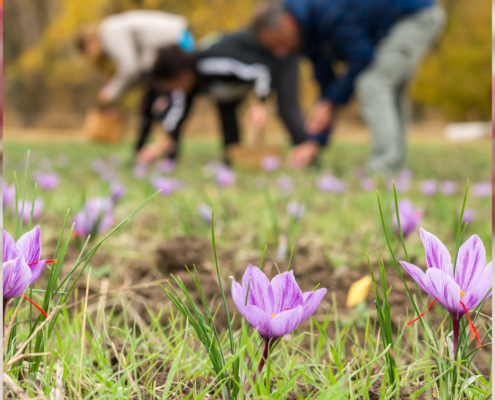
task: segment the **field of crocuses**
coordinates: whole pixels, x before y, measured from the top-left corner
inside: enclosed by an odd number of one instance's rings
[[[130,144],[112,147],[81,143],[5,143],[3,199],[4,203],[3,292],[4,316],[4,398],[97,399],[396,399],[491,399],[491,152],[487,143],[411,142],[409,167],[393,178],[369,177],[361,167],[366,155],[366,144],[338,139],[325,154],[318,169],[293,172],[276,159],[263,160],[260,172],[233,170],[218,162],[219,150],[212,139],[187,139],[179,163],[162,160],[148,167],[134,165],[130,160]]]

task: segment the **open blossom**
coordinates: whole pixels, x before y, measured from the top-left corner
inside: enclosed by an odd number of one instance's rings
[[[216,181],[218,185],[222,187],[229,186],[235,183],[236,179],[235,173],[230,169],[226,167],[221,167],[216,173]]]
[[[287,205],[287,213],[288,215],[293,217],[298,220],[304,215],[305,209],[305,204],[303,203],[299,203],[296,201],[290,201]]]
[[[492,189],[491,182],[480,182],[474,185],[473,186],[472,193],[473,193],[475,197],[487,197],[491,195],[492,193]]]
[[[113,201],[109,198],[96,198],[92,199],[88,199],[85,203],[83,209],[76,214],[74,218],[74,231],[76,236],[81,237],[86,237],[89,235],[95,236],[108,230],[113,223]]]
[[[412,202],[408,200],[403,200],[398,203],[398,207],[401,226],[402,232],[404,237],[406,237],[416,229],[422,217],[422,211],[414,209]],[[399,230],[397,218],[396,213],[393,218],[393,222],[395,230],[399,235]]]
[[[55,173],[49,173],[37,172],[33,174],[33,178],[38,185],[42,190],[52,190],[56,188],[59,184],[60,180],[57,174]]]
[[[345,192],[345,183],[337,178],[331,175],[325,175],[317,178],[316,183],[317,188],[322,192],[331,192],[340,194]]]
[[[180,180],[174,178],[160,177],[156,177],[152,179],[152,183],[156,190],[161,190],[160,194],[163,196],[167,196],[176,191],[180,190],[184,186]]]
[[[420,183],[420,191],[426,196],[432,196],[436,193],[437,189],[437,181],[432,179],[430,180],[426,180]]]
[[[119,200],[126,194],[127,190],[125,186],[119,182],[117,181],[113,181],[110,186],[111,195],[113,200],[113,201],[117,202]]]
[[[261,161],[261,166],[263,170],[268,171],[272,171],[277,170],[280,166],[281,162],[279,157],[275,156],[266,156],[268,157],[264,157]]]
[[[442,194],[447,195],[451,195],[455,193],[456,193],[458,184],[456,182],[447,180],[448,181],[444,181],[439,184],[439,189]]]
[[[41,215],[43,209],[44,203],[42,199],[35,199],[34,207],[32,207],[32,202],[25,201],[24,206],[24,211],[22,214],[23,201],[21,200],[18,201],[18,217],[22,217],[24,223],[29,223],[31,214],[31,208],[33,208],[32,215],[32,221],[36,221]],[[15,214],[15,205],[13,210]]]
[[[15,198],[15,185],[9,185],[5,182],[3,182],[3,208],[5,208],[9,206],[14,202]]]
[[[454,349],[457,348],[459,333],[459,321],[465,313],[469,320],[472,339],[476,333],[480,347],[479,336],[469,316],[469,310],[475,309],[492,287],[492,261],[485,266],[486,258],[486,251],[480,238],[476,235],[471,236],[459,249],[455,271],[455,276],[450,254],[442,242],[433,234],[421,229],[420,232],[422,241],[425,247],[428,270],[424,273],[419,267],[401,260],[400,263],[423,290],[429,294],[434,300],[422,315],[407,324],[413,323],[424,315],[434,302],[438,301],[450,314],[453,320],[454,342]],[[491,293],[487,297],[491,297]]]
[[[292,271],[282,273],[274,277],[270,282],[265,274],[257,267],[249,265],[246,270],[242,279],[242,286],[233,279],[231,292],[233,300],[239,311],[253,327],[257,329],[263,339],[271,339],[283,336],[295,330],[299,324],[311,316],[316,310],[327,291],[324,289],[303,293],[297,284]],[[246,292],[249,285],[249,293]]]

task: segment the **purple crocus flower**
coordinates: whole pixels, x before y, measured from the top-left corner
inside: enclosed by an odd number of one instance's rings
[[[374,190],[376,187],[376,185],[374,179],[367,177],[369,178],[365,178],[361,179],[360,183],[363,190],[367,192]]]
[[[439,184],[439,190],[442,194],[447,195],[451,195],[455,193],[456,193],[458,184],[456,182],[447,180],[448,181],[444,181]]]
[[[83,209],[76,214],[74,218],[74,232],[77,237],[86,237],[89,235],[95,236],[96,234],[100,234],[108,230],[113,223],[113,201],[109,198],[106,197],[102,198],[86,199]]]
[[[198,206],[199,213],[201,217],[206,224],[211,226],[212,220],[212,208],[208,205],[204,203],[200,203],[199,208]]]
[[[135,178],[139,180],[143,180],[146,176],[148,171],[148,166],[143,164],[136,164],[133,169],[133,173]]]
[[[160,160],[155,163],[155,169],[159,172],[167,174],[174,172],[176,165],[175,161],[171,159],[167,159],[163,160]]]
[[[284,194],[289,194],[293,190],[295,183],[294,184],[294,179],[289,176],[284,175],[284,176],[279,177],[277,181],[278,186],[280,189]]]
[[[13,203],[15,199],[15,185],[9,185],[5,182],[3,182],[3,208],[7,207]]]
[[[399,179],[407,180],[411,181],[413,178],[413,174],[412,170],[406,168],[401,170],[398,175]]]
[[[160,194],[163,196],[167,196],[176,191],[180,190],[183,186],[181,181],[177,179],[173,178],[160,177],[156,177],[152,179],[152,183],[156,190],[161,190]]]
[[[276,156],[266,156],[268,157],[264,157],[261,161],[261,167],[266,171],[272,171],[276,170],[280,167],[281,161],[280,163],[280,158]]]
[[[305,209],[305,204],[301,203],[299,203],[296,201],[290,201],[287,205],[287,213],[288,215],[293,217],[297,220],[298,220],[304,215]]]
[[[219,169],[216,173],[216,181],[219,186],[224,187],[229,186],[235,183],[236,179],[235,173],[230,169],[226,167],[224,167]]]
[[[414,320],[409,322],[408,325],[421,318],[432,305],[437,301],[448,311],[452,318],[454,337],[454,352],[457,347],[459,334],[459,324],[463,314],[467,315],[470,325],[472,339],[476,333],[480,347],[481,345],[478,334],[469,316],[469,310],[475,309],[492,287],[492,261],[485,266],[486,258],[486,251],[480,238],[476,235],[471,236],[459,249],[454,276],[451,256],[442,242],[434,235],[420,228],[421,238],[425,248],[428,269],[425,274],[419,267],[401,260],[401,264],[424,291],[428,293],[434,300],[426,310]],[[487,297],[491,297],[491,291]]]
[[[299,324],[307,319],[315,312],[327,290],[323,289],[302,293],[294,278],[293,271],[285,272],[274,277],[270,282],[265,274],[257,267],[249,264],[242,279],[242,286],[231,277],[233,281],[231,291],[233,300],[239,311],[253,327],[257,329],[262,338],[266,340],[281,337],[295,330]],[[248,286],[249,290],[246,304],[246,297]]]
[[[340,194],[345,192],[345,183],[342,181],[331,175],[325,175],[317,178],[316,183],[317,188],[322,192],[331,192]]]
[[[416,229],[422,217],[422,211],[414,209],[414,206],[410,200],[401,200],[398,204],[399,214],[402,232],[404,237],[406,237]],[[397,234],[400,234],[398,224],[396,213],[393,218],[394,229],[396,230]]]
[[[492,193],[492,189],[491,182],[480,182],[474,185],[473,186],[473,191],[472,191],[475,197],[487,197],[491,195]]]
[[[426,180],[420,183],[420,191],[426,196],[432,196],[436,193],[437,189],[437,181],[433,179],[429,179],[431,180]]]
[[[411,181],[409,178],[399,177],[399,178],[393,181],[389,181],[387,185],[389,189],[389,190],[393,191],[393,187],[395,183],[396,192],[400,193],[405,193],[409,191],[411,186]]]
[[[110,186],[111,195],[114,202],[118,201],[124,196],[127,191],[126,187],[124,185],[117,181],[113,181]]]
[[[475,218],[476,212],[474,209],[470,209],[466,208],[464,210],[462,221],[462,225],[465,225],[466,223],[471,224]]]
[[[40,172],[36,172],[33,174],[33,178],[38,185],[42,190],[47,190],[47,191],[55,189],[59,184],[60,180],[57,174],[52,172],[46,173]]]
[[[44,203],[42,199],[36,199],[34,205],[32,215],[32,221],[36,221],[41,215],[43,209]],[[24,206],[24,213],[22,214],[22,218],[24,223],[29,223],[32,205],[32,202],[25,201]],[[18,217],[21,217],[23,201],[19,199],[18,204]],[[15,204],[13,208],[15,214]]]

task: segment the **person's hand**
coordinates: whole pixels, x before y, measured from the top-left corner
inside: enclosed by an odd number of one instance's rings
[[[246,123],[259,129],[263,128],[267,122],[268,116],[266,107],[264,103],[258,101],[253,105],[249,109],[246,114]]]
[[[333,105],[329,100],[325,100],[321,99],[313,107],[307,120],[306,121],[305,128],[306,132],[310,135],[316,135],[320,133],[325,129],[330,127],[332,121],[333,115]]]
[[[320,150],[320,146],[317,142],[309,141],[305,142],[294,147],[294,148],[289,155],[289,164],[292,168],[297,169],[302,169],[306,168],[309,164],[318,154]]]
[[[142,148],[138,153],[136,157],[136,161],[140,164],[147,165],[166,154],[170,154],[175,150],[176,146],[175,140],[171,138],[167,138],[166,140],[161,140],[157,142],[149,144]]]

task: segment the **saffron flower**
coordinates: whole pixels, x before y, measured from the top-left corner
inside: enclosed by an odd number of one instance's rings
[[[216,181],[219,186],[224,187],[229,186],[235,183],[236,179],[235,173],[230,169],[226,167],[223,167],[218,169],[216,173]]]
[[[57,174],[55,173],[49,173],[37,172],[33,174],[33,178],[40,188],[47,191],[55,189],[59,184],[60,180]]]
[[[239,311],[253,327],[257,329],[261,337],[266,340],[275,339],[290,333],[315,312],[327,290],[323,288],[315,291],[303,293],[297,284],[292,271],[282,273],[274,277],[270,282],[265,274],[256,267],[249,264],[242,279],[242,286],[230,277],[233,281],[231,291],[233,300]],[[249,286],[249,294],[247,292]]]
[[[436,193],[437,189],[437,181],[433,179],[429,180],[426,180],[420,183],[420,191],[426,196],[432,196]]]
[[[408,200],[403,200],[398,203],[398,207],[401,226],[402,232],[404,237],[406,237],[416,229],[422,217],[422,211],[414,209],[412,202]],[[400,235],[396,213],[393,218],[394,229],[395,229],[398,235],[399,233]]]
[[[113,201],[109,198],[95,198],[93,199],[88,199],[85,203],[83,209],[76,214],[74,218],[74,232],[76,237],[86,237],[89,235],[95,236],[96,234],[100,234],[108,230],[113,223]]]
[[[389,181],[387,185],[388,185],[389,190],[393,191],[393,187],[395,183],[396,192],[400,193],[405,193],[409,191],[411,186],[411,180],[408,178],[400,177],[399,175],[399,178],[393,181]]]
[[[492,189],[491,182],[480,182],[474,185],[473,186],[473,193],[475,197],[487,197],[491,195],[492,193]]]
[[[13,203],[15,199],[15,185],[9,185],[5,182],[3,182],[3,208],[7,207]]]
[[[466,208],[464,211],[462,221],[462,225],[465,225],[466,223],[471,224],[473,221],[475,217],[476,213],[474,209],[470,209]]]
[[[287,205],[287,213],[288,215],[293,217],[297,220],[298,220],[304,215],[305,209],[305,204],[303,203],[299,203],[296,201],[290,201]]]
[[[339,193],[340,194],[345,192],[345,183],[342,181],[331,175],[325,175],[317,178],[316,183],[317,188],[322,192],[326,193],[327,192]]]
[[[25,202],[24,207],[24,213],[22,213],[23,202],[22,200],[18,200],[18,217],[20,218],[22,214],[23,223],[29,223],[31,214],[31,208],[33,208],[32,216],[32,221],[36,221],[41,215],[43,209],[44,203],[42,199],[36,199],[33,207],[31,202]],[[15,214],[15,205],[13,210]]]
[[[280,166],[281,162],[279,157],[275,156],[266,156],[268,157],[264,157],[261,161],[261,166],[263,170],[268,171],[268,172],[277,170]]]
[[[160,177],[156,177],[152,179],[152,183],[156,190],[161,190],[160,194],[163,196],[167,196],[176,191],[180,190],[184,186],[180,180],[173,178]]]
[[[133,169],[133,173],[135,178],[139,180],[143,180],[146,176],[148,171],[148,169],[147,165],[141,164],[136,164]]]
[[[117,181],[113,181],[110,186],[111,195],[114,202],[118,201],[126,194],[127,190],[125,186],[119,182]]]
[[[451,195],[457,192],[457,186],[458,186],[456,182],[447,180],[448,181],[444,181],[439,184],[439,189],[442,194],[447,195]]]
[[[426,258],[428,269],[425,274],[419,267],[401,260],[400,263],[423,290],[431,296],[434,300],[422,314],[412,321],[408,322],[408,325],[420,319],[437,300],[450,314],[453,322],[454,344],[454,352],[457,348],[459,335],[460,320],[465,313],[468,319],[471,331],[471,338],[477,337],[479,346],[482,346],[478,334],[468,312],[477,307],[492,287],[492,261],[485,266],[486,258],[486,251],[480,238],[475,234],[461,246],[459,250],[454,274],[451,256],[443,243],[434,235],[420,228],[420,234],[426,253]],[[486,298],[492,296],[490,292]]]
[[[361,187],[364,191],[368,192],[373,190],[377,187],[376,186],[374,179],[367,177],[369,178],[364,178],[360,180]]]
[[[212,208],[208,205],[204,203],[200,203],[198,209],[200,216],[206,224],[211,225],[212,221]]]

